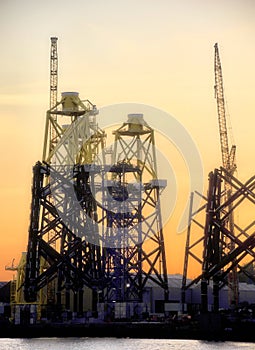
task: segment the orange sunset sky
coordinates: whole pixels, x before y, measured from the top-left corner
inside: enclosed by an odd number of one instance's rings
[[[76,0],[72,1],[58,0],[33,1],[29,0],[0,0],[0,41],[1,45],[0,72],[1,161],[0,184],[0,281],[12,279],[12,272],[5,272],[5,265],[10,264],[14,257],[17,264],[22,251],[26,250],[30,211],[32,168],[33,164],[42,157],[45,113],[49,106],[49,68],[50,36],[58,36],[59,72],[59,99],[61,91],[78,91],[82,99],[89,99],[99,107],[123,102],[140,103],[156,107],[172,115],[184,126],[195,142],[200,153],[204,169],[204,181],[206,190],[208,172],[221,165],[221,159],[216,106],[214,95],[214,43],[218,42],[222,64],[227,112],[230,117],[234,139],[229,139],[237,145],[238,178],[243,181],[254,175],[255,117],[255,2],[251,0],[182,0],[178,1],[168,0]],[[168,269],[170,273],[182,273],[185,232],[176,233],[179,217],[188,195],[187,184],[182,172],[182,166],[176,165],[179,187],[176,209],[165,228],[166,246]],[[120,122],[127,120],[125,115],[120,117]],[[176,151],[172,150],[174,158]]]

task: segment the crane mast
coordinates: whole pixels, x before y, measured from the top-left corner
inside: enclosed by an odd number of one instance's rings
[[[50,109],[51,109],[56,106],[57,102],[58,84],[58,59],[57,46],[57,42],[58,38],[56,37],[51,37],[51,41],[50,62]],[[56,134],[55,129],[54,129],[51,124],[50,137],[50,141],[51,145],[54,149],[54,143],[56,143]],[[56,123],[57,120],[57,115],[52,115],[52,117]]]
[[[228,142],[227,127],[225,113],[225,105],[224,96],[223,81],[221,64],[220,60],[218,46],[216,42],[215,47],[215,63],[214,61],[215,69],[215,96],[217,100],[217,107],[219,127],[220,139],[223,168],[230,169],[229,148]]]
[[[50,61],[50,110],[56,107],[57,103],[58,83],[58,60],[57,47],[57,43],[58,37],[51,37]],[[53,126],[57,121],[57,114],[52,114],[53,123],[50,124],[49,136],[50,138],[49,142],[50,144],[50,150],[53,151],[57,143],[57,136],[55,128]],[[49,303],[54,301],[54,296],[55,294],[56,284],[54,280],[48,283],[47,288],[47,302]],[[56,249],[56,235],[54,230],[50,230],[48,234],[48,241],[53,248]],[[56,165],[56,159],[54,156],[51,161],[52,165]],[[51,195],[49,198],[54,206],[54,200]],[[52,215],[48,214],[48,220],[51,221],[51,216]]]
[[[58,73],[58,61],[57,46],[57,42],[58,38],[56,37],[51,37],[51,44],[50,63],[50,108],[54,107],[56,105],[57,101]]]
[[[224,94],[223,81],[222,70],[219,53],[218,45],[216,42],[215,47],[214,71],[215,73],[215,97],[217,101],[217,107],[219,128],[221,149],[222,159],[222,164],[225,169],[232,174],[234,173],[236,167],[235,162],[235,155],[236,147],[234,144],[229,152],[228,136],[226,118],[225,105]]]
[[[215,78],[215,97],[217,101],[217,108],[219,128],[220,140],[222,159],[222,164],[229,174],[232,175],[236,169],[235,160],[235,155],[236,147],[234,144],[231,148],[231,151],[229,151],[228,135],[225,108],[223,81],[222,70],[219,53],[218,45],[216,42],[214,46],[215,50],[214,66]],[[230,304],[238,304],[239,294],[237,269],[235,266],[228,274],[229,298]],[[230,214],[228,222],[226,223],[228,227],[230,232],[234,235],[234,221],[233,210],[230,204],[228,208]],[[229,178],[224,184],[225,194],[225,198],[227,201],[230,197],[232,192],[231,182]],[[235,246],[232,240],[228,245],[227,241],[226,244],[228,251],[232,251],[235,247]]]

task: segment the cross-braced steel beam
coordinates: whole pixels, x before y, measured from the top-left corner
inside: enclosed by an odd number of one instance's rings
[[[247,224],[246,216],[248,211],[254,211],[255,197],[255,177],[250,178],[245,184],[241,182],[223,168],[217,169],[209,174],[209,184],[207,197],[205,198],[206,202],[196,213],[192,213],[192,200],[191,203],[191,224],[188,230],[185,259],[183,284],[182,288],[183,292],[183,302],[185,302],[185,291],[196,283],[201,282],[201,307],[204,312],[208,309],[208,285],[210,280],[213,280],[214,310],[217,311],[219,307],[219,292],[222,287],[226,285],[230,286],[229,276],[236,268],[237,272],[245,271],[245,266],[253,264],[255,256],[255,222],[251,216],[251,222]],[[197,261],[200,266],[201,273],[187,284],[188,266],[189,260],[191,257]],[[245,216],[242,222],[242,227],[236,224],[234,225],[235,233],[230,231],[229,220],[237,209],[239,210],[239,220],[241,220],[241,215]],[[195,243],[191,243],[192,227],[194,230],[194,222],[201,230],[199,236],[196,237]],[[202,241],[203,243],[203,255],[201,256],[191,251]],[[199,212],[204,212],[205,220],[202,224],[195,220],[195,215]],[[225,194],[225,181],[232,189],[231,194],[227,196]]]
[[[168,297],[168,288],[165,251],[160,204],[160,193],[164,188],[165,182],[157,178],[154,132],[147,124],[141,114],[130,114],[127,121],[121,127],[114,131],[115,139],[112,161],[113,165],[107,174],[103,174],[104,179],[102,190],[102,211],[99,215],[99,223],[108,228],[105,232],[105,239],[111,244],[103,250],[107,276],[111,281],[104,291],[104,300],[108,302],[133,301],[142,301],[145,286],[149,279],[162,288],[166,301]]]
[[[36,301],[38,291],[48,284],[51,281],[57,279],[57,295],[60,296],[62,290],[68,291],[72,290],[76,293],[82,290],[85,284],[91,288],[97,288],[99,283],[104,283],[104,275],[101,269],[101,261],[97,245],[91,243],[82,238],[89,226],[91,236],[96,235],[97,225],[92,226],[90,221],[96,210],[96,204],[90,189],[90,180],[93,175],[88,166],[75,166],[68,170],[66,166],[63,174],[59,169],[57,171],[48,165],[38,162],[34,168],[34,174],[32,192],[31,220],[30,224],[27,254],[26,276],[24,285],[25,297],[27,301],[32,302]],[[73,198],[69,198],[69,191],[63,192],[63,188],[68,188],[72,186],[75,190],[76,200],[84,211],[84,217],[77,217],[76,207],[73,202]],[[55,247],[52,247],[48,239],[48,233],[54,231]],[[52,192],[54,192],[54,206],[52,200]],[[45,180],[51,176],[51,182]],[[59,304],[64,302],[58,299]],[[68,218],[73,218],[69,222]],[[67,304],[70,302],[66,299]]]

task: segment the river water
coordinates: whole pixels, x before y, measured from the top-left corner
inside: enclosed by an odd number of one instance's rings
[[[111,338],[43,338],[21,339],[14,339],[2,338],[0,341],[0,350],[70,350],[119,350],[195,350],[233,350],[237,349],[244,350],[255,350],[255,343],[233,342],[217,342],[193,340],[157,339],[131,339],[127,338],[123,339]]]

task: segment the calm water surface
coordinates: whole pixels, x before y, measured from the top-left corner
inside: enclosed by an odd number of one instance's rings
[[[0,349],[5,350],[68,350],[66,349],[79,350],[83,349],[90,350],[166,350],[214,350],[212,349],[233,350],[237,349],[244,350],[255,350],[255,343],[227,342],[212,342],[192,340],[157,339],[127,339],[105,338],[48,338],[26,339],[10,339],[4,338],[0,340]]]

